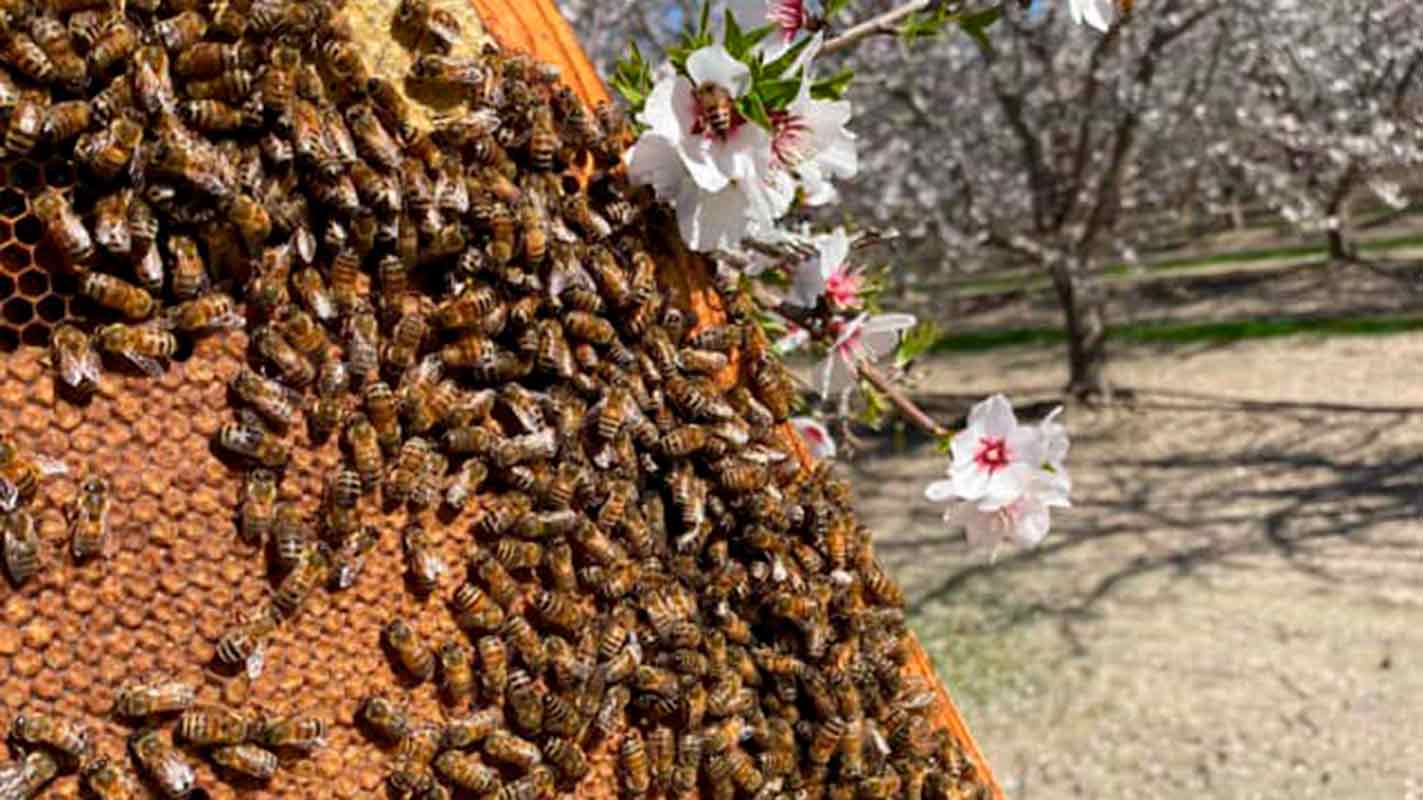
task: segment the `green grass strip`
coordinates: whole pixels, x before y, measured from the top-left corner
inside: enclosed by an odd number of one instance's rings
[[[1234,341],[1296,335],[1341,336],[1348,335],[1384,335],[1423,330],[1423,316],[1350,316],[1344,317],[1260,319],[1219,322],[1184,323],[1167,322],[1145,323],[1109,327],[1108,336],[1110,340],[1149,344],[1181,344]],[[1054,345],[1066,341],[1063,330],[1050,328],[1018,328],[945,335],[929,349],[935,353],[981,352],[1000,348]]]

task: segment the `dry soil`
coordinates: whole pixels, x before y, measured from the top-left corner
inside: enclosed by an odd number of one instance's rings
[[[878,551],[910,595],[916,626],[1011,798],[1423,798],[1423,369],[1423,334],[1329,339],[1302,337],[1183,349],[1119,351],[1111,375],[1137,392],[1133,405],[1068,409],[1075,507],[1056,516],[1051,537],[1035,551],[989,554],[967,550],[960,533],[946,529],[921,491],[947,464],[927,440],[889,436],[873,439],[848,469],[861,495],[861,508],[880,537]],[[925,404],[946,420],[963,413],[974,399],[1001,390],[1039,416],[1064,376],[1060,351],[1039,349],[956,357],[930,364],[917,389]]]

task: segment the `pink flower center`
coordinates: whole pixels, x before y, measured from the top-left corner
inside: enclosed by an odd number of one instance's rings
[[[807,18],[803,0],[776,0],[769,5],[767,12],[767,20],[778,28],[784,41],[788,42],[794,39],[806,22]]]
[[[1004,438],[997,437],[981,437],[974,456],[975,463],[991,474],[1009,465],[1011,458]]]
[[[857,308],[861,303],[859,296],[861,289],[862,280],[860,275],[847,269],[841,269],[832,274],[827,281],[825,290],[827,298],[834,304],[842,308]]]
[[[775,161],[784,168],[793,168],[805,159],[807,147],[805,143],[809,133],[809,126],[803,117],[784,111],[777,111],[770,114],[773,127],[772,150]]]

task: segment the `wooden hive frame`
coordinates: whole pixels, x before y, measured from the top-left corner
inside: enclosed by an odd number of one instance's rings
[[[487,32],[504,48],[528,52],[540,59],[558,65],[563,71],[563,79],[589,104],[609,99],[607,88],[592,66],[573,31],[552,0],[471,0]],[[700,320],[710,323],[724,320],[725,314],[711,280],[711,271],[705,259],[683,250],[671,255],[670,262],[662,265],[661,277],[675,290],[681,290]],[[939,724],[946,726],[974,761],[985,778],[994,798],[1001,800],[1003,792],[948,690],[938,678],[927,654],[915,637],[908,671],[928,679],[934,686],[940,702]],[[737,378],[734,366],[722,379],[734,382]],[[809,456],[802,447],[799,454],[803,462],[809,464]],[[787,440],[800,443],[799,437],[791,436]]]

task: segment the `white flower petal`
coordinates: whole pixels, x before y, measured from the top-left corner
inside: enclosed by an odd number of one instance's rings
[[[745,195],[734,185],[717,192],[700,191],[694,183],[688,182],[687,187],[679,197],[677,208],[678,224],[684,240],[691,249],[702,252],[720,249],[733,249],[747,235],[749,202]]]
[[[785,298],[786,302],[802,307],[811,308],[815,306],[818,299],[826,289],[826,277],[822,273],[819,267],[819,263],[814,259],[808,259],[800,264],[797,268]]]
[[[821,383],[822,395],[826,397],[834,396],[853,384],[857,379],[857,373],[848,361],[836,352],[832,352],[827,358],[823,367]]]
[[[970,413],[969,424],[983,431],[983,435],[998,438],[1005,438],[1018,426],[1011,404],[1003,394],[995,394],[974,406]]]
[[[666,199],[676,198],[684,181],[690,179],[678,150],[669,139],[650,131],[643,134],[625,155],[629,180],[635,185],[650,185],[658,197]]]
[[[926,499],[932,502],[941,502],[956,498],[957,494],[955,485],[952,480],[940,480],[932,483],[927,486],[925,490],[925,495]]]
[[[826,427],[818,421],[808,417],[793,417],[789,421],[805,442],[810,455],[817,460],[834,458],[836,453],[836,446],[833,438]]]
[[[751,74],[748,66],[731,57],[723,45],[713,44],[695,51],[688,56],[686,63],[686,69],[693,82],[698,85],[708,82],[715,83],[729,90],[735,98],[739,98],[749,90],[751,83]]]

